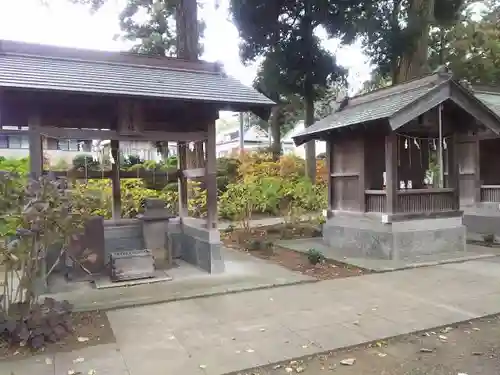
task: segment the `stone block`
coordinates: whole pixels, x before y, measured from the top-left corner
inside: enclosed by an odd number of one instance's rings
[[[364,257],[372,259],[395,260],[418,260],[419,256],[424,255],[461,251],[465,251],[466,231],[461,218],[440,218],[409,220],[385,224],[373,218],[341,217],[335,216],[328,219],[323,228],[323,239],[328,246],[344,251],[348,257]]]

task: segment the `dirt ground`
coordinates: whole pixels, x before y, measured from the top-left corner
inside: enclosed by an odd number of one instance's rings
[[[48,344],[42,351],[47,353],[56,352],[67,352],[91,346],[115,342],[115,338],[106,315],[104,312],[94,311],[89,312],[73,313],[73,326],[74,332],[61,341]],[[26,347],[9,347],[8,343],[0,342],[0,360],[10,360],[41,353],[35,352]]]
[[[280,265],[292,271],[298,272],[322,280],[334,279],[361,275],[369,272],[350,265],[326,260],[319,264],[313,265],[310,263],[306,254],[276,246],[272,243],[280,239],[286,239],[312,237],[318,234],[317,230],[313,227],[309,225],[297,225],[287,228],[283,225],[277,225],[252,229],[250,234],[238,229],[226,234],[224,240],[225,245],[234,249],[247,252],[254,256]],[[273,244],[271,248],[261,249],[254,249],[252,244],[258,241]]]
[[[308,358],[304,360],[288,362],[243,373],[240,375],[274,375],[291,374],[316,375],[325,374],[348,375],[500,375],[500,318],[497,316],[455,326],[447,327],[441,330],[406,336],[373,344],[368,347],[360,347],[350,350],[340,351]],[[354,360],[354,365],[341,364],[341,361]]]

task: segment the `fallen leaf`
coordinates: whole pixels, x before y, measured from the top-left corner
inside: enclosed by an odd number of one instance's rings
[[[388,355],[385,353],[378,353],[378,356],[381,357],[385,357]]]
[[[71,370],[68,370],[67,374],[70,375],[76,375],[76,372],[74,370],[70,369]]]
[[[92,369],[88,371],[88,375],[96,375],[97,374],[95,370],[93,369]]]
[[[276,370],[282,367],[280,366],[282,365],[278,364],[272,367],[274,368],[272,369]]]
[[[255,351],[252,349],[246,349],[246,352],[248,353],[252,353]]]
[[[265,328],[261,328],[260,331],[260,332],[264,332],[267,330]]]
[[[80,363],[84,362],[84,358],[83,357],[79,357],[78,359],[77,357],[74,361],[73,359],[73,363]]]
[[[356,359],[354,358],[349,358],[345,359],[341,361],[340,360],[340,364],[347,366],[351,366],[355,364]]]
[[[78,338],[77,336],[77,341],[81,343],[89,341],[89,339],[90,338],[86,337],[79,336]]]
[[[299,373],[305,372],[304,371],[305,369],[304,368],[299,366],[299,367],[296,368],[296,372]]]
[[[447,341],[448,340],[447,336],[441,335],[439,335],[438,338],[443,341]]]
[[[289,367],[286,367],[285,370],[286,373],[292,373],[293,371],[293,369]]]
[[[480,331],[480,329],[475,327],[475,328],[472,329],[475,331]]]
[[[420,351],[422,353],[433,353],[434,350],[432,349],[425,348],[421,348]]]
[[[308,347],[308,345],[302,345],[303,350],[304,349],[307,349]]]
[[[46,358],[45,359],[45,363],[48,365],[52,365],[53,363],[52,359],[48,357]]]
[[[359,324],[359,321],[355,321],[351,324],[358,326],[359,326],[360,322]]]
[[[472,352],[472,355],[475,356],[480,356],[484,354],[481,352]]]
[[[203,364],[202,364],[198,366],[202,369],[205,369],[207,366]]]

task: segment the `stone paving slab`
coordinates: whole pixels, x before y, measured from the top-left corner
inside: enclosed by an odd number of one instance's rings
[[[201,297],[288,285],[292,285],[305,282],[316,282],[315,278],[292,271],[280,266],[238,251],[225,248],[223,252],[226,268],[224,273],[211,275],[193,266],[181,261],[179,267],[165,271],[174,280],[155,283],[148,283],[126,287],[97,289],[92,287],[90,283],[72,283],[71,290],[47,294],[41,297],[51,297],[62,300],[67,300],[73,304],[76,311],[82,311],[98,309],[105,310],[166,302]]]
[[[117,340],[116,345],[97,346],[83,355],[93,365],[102,364],[104,373],[113,366],[112,375],[147,375],[151,374],[174,375],[219,375],[244,369],[382,339],[421,330],[426,330],[500,312],[500,261],[479,260],[462,263],[376,274],[227,295],[110,311],[108,316]],[[64,375],[64,362],[84,354],[80,351],[64,356],[56,355],[54,367],[48,366],[36,372],[45,375]],[[33,366],[40,366],[43,357],[15,363],[21,374],[33,372]],[[4,374],[5,364],[0,362],[0,374]],[[117,365],[110,366],[107,359]]]
[[[435,254],[421,255],[419,261],[411,260],[395,260],[373,259],[361,257],[349,257],[346,252],[328,246],[323,242],[321,238],[307,238],[305,239],[283,240],[276,242],[276,245],[296,251],[304,253],[311,249],[315,249],[321,251],[326,258],[337,261],[353,265],[368,270],[379,272],[383,272],[438,265],[442,264],[462,262],[473,260],[493,258],[500,256],[500,248],[496,247],[487,247],[478,245],[466,244],[466,252],[451,252]]]

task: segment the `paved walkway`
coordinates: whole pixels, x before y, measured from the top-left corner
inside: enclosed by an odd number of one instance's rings
[[[500,312],[500,261],[496,259],[484,260],[349,278],[221,296],[190,300],[112,311],[108,315],[117,340],[116,344],[99,346],[71,353],[56,354],[51,365],[45,364],[45,356],[13,363],[0,363],[0,375],[12,371],[17,375],[31,374],[44,375],[66,375],[70,369],[86,375],[92,368],[99,375],[148,375],[152,374],[173,375],[216,375],[323,351],[448,324]],[[78,356],[86,359],[80,363],[72,363]]]

